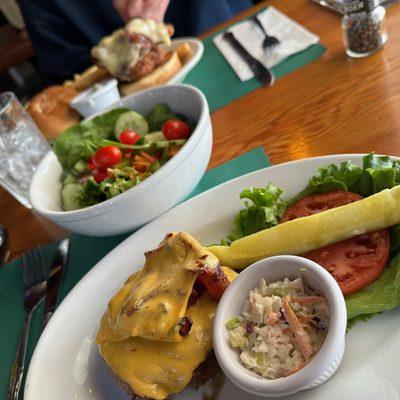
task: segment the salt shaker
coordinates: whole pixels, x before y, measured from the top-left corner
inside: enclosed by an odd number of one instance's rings
[[[347,54],[351,57],[360,58],[368,56],[372,54],[384,46],[387,41],[387,36],[385,16],[386,12],[384,8],[380,4],[380,0],[345,0],[344,9],[344,15],[342,22],[343,36]]]

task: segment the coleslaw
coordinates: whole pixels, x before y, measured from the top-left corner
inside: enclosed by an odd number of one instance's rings
[[[243,365],[248,369],[255,372],[265,378],[274,379],[290,375],[304,367],[320,349],[328,331],[330,318],[329,307],[326,299],[308,287],[301,277],[293,280],[286,278],[281,281],[267,283],[263,278],[257,287],[250,291],[248,298],[244,304],[242,314],[229,320],[226,325],[228,332],[228,339],[231,346],[240,350],[240,359]]]

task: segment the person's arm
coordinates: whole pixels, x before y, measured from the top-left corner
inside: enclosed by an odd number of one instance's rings
[[[170,0],[113,0],[113,4],[118,13],[125,22],[133,18],[153,19],[158,22],[162,22],[167,8]]]

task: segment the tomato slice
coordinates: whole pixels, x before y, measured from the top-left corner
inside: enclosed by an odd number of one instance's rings
[[[285,212],[280,221],[280,223],[286,222],[290,220],[315,214],[329,209],[349,204],[362,199],[363,197],[355,193],[343,191],[336,191],[327,193],[307,195],[291,205]]]
[[[359,291],[379,277],[386,265],[389,257],[390,247],[390,240],[388,228],[356,236],[352,238],[329,245],[303,254],[303,256],[316,262],[329,271],[338,283],[344,295],[347,295]],[[363,198],[355,193],[340,191],[326,193],[309,195],[304,197],[293,204],[286,210],[280,222],[281,223],[301,217],[307,216],[333,208],[351,203]]]

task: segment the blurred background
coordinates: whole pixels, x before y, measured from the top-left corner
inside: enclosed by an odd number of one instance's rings
[[[45,79],[39,74],[35,65],[34,50],[28,36],[23,18],[16,0],[0,0],[0,7],[0,92],[8,90],[14,92],[24,102],[35,93],[42,89],[46,84]]]
[[[34,49],[28,35],[23,17],[17,0],[0,0],[0,92],[7,91],[11,91],[15,93],[22,103],[26,102],[31,97],[49,84],[48,80],[39,73],[39,69],[35,59],[35,54]],[[255,4],[262,0],[252,0]]]

